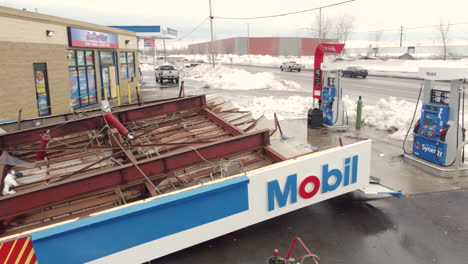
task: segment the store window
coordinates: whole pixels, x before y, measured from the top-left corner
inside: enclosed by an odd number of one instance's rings
[[[115,98],[117,94],[118,76],[117,66],[116,61],[116,52],[108,51],[100,51],[99,53],[100,63],[101,79],[102,95],[102,99],[106,99]]]
[[[48,82],[47,72],[47,68],[46,63],[34,63],[33,65],[36,93],[38,112],[38,116],[44,116],[51,115],[51,111],[50,102]]]
[[[120,74],[122,79],[126,79],[135,77],[135,72],[134,53],[132,52],[120,52]]]
[[[88,105],[97,103],[97,98],[96,83],[94,65],[94,56],[93,51],[85,50],[67,50],[67,57],[69,69],[69,78],[71,90],[71,100],[73,109],[77,109]]]

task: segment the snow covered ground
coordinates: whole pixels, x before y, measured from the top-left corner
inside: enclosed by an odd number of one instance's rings
[[[272,72],[266,72],[253,74],[244,70],[232,68],[224,65],[218,65],[213,69],[207,64],[184,70],[186,79],[199,81],[201,86],[207,91],[210,89],[225,90],[231,92],[225,95],[231,99],[233,104],[241,109],[251,111],[256,118],[264,115],[270,120],[276,112],[280,120],[291,119],[301,119],[306,118],[308,109],[312,106],[313,100],[309,93],[301,93],[301,88],[297,83],[283,80],[276,74]],[[407,130],[410,125],[415,106],[415,103],[390,97],[391,98],[382,98],[378,101],[371,104],[365,104],[363,111],[363,119],[365,124],[383,130],[391,132],[390,137],[394,139],[403,140]],[[350,123],[354,124],[356,117],[356,104],[355,100],[345,96],[344,101]],[[285,91],[292,91],[293,95],[255,95],[254,90]]]
[[[295,82],[282,79],[277,73],[269,72],[251,73],[245,70],[232,68],[228,65],[218,65],[213,69],[207,64],[182,70],[182,76],[187,80],[195,81],[199,87],[199,93],[214,92],[230,98],[235,106],[245,110],[251,111],[256,118],[264,115],[269,119],[273,119],[273,114],[277,113],[279,119],[306,119],[308,109],[312,106],[313,102],[309,91],[304,90],[300,85]],[[363,111],[363,119],[365,124],[391,133],[390,138],[403,140],[409,127],[414,113],[415,103],[392,97],[388,97],[372,102],[366,102]],[[397,60],[357,60],[338,62],[347,65],[359,65],[372,70],[386,72],[390,74],[405,71],[414,73],[422,66],[459,67],[463,66],[468,67],[468,60],[450,61],[426,60],[407,61]],[[356,105],[355,98],[344,97],[344,101],[350,125],[354,125],[356,116]],[[278,64],[284,59],[268,56],[251,56],[251,60],[263,65],[273,65]],[[245,64],[249,61],[247,56],[233,56],[233,63]],[[151,70],[154,66],[142,64],[142,70]],[[229,59],[229,55],[223,56],[219,55],[218,59],[223,62]],[[418,105],[417,117],[419,117],[421,104]],[[194,59],[207,59],[201,56]],[[313,57],[306,60],[312,61]]]
[[[283,90],[297,90],[301,89],[301,86],[295,82],[282,79],[274,73],[270,72],[265,72],[253,74],[245,70],[232,68],[218,64],[213,70],[209,64],[205,64],[184,70],[187,77],[188,78],[202,81],[204,83],[203,87],[207,88],[211,88],[235,90],[253,90],[260,89]]]

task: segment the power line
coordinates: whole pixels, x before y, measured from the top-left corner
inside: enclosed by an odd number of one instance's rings
[[[382,31],[386,32],[391,31],[399,31],[402,29],[400,28],[397,28],[393,29],[386,29],[367,31],[358,31],[353,33],[370,33]],[[420,29],[429,28],[435,28],[441,26],[439,25],[434,25],[430,26],[425,26],[411,27],[403,28],[406,30]],[[461,22],[463,23],[458,23],[448,24],[449,26],[456,25],[467,25],[468,23],[468,22]]]
[[[313,11],[338,5],[350,2],[357,1],[355,0],[347,0],[349,1],[345,1],[337,3],[319,7],[292,12],[280,14],[264,16],[250,17],[220,17],[214,16],[214,18],[221,19],[242,19],[246,20],[251,19],[260,19],[276,17],[291,15],[307,12]]]
[[[179,41],[183,39],[191,34],[200,28],[209,18],[210,17],[206,17],[201,23],[190,32],[182,37],[176,40]]]

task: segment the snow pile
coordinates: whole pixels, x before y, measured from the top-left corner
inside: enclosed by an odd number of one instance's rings
[[[374,105],[364,105],[362,112],[362,119],[365,125],[369,125],[381,130],[386,130],[392,133],[389,138],[403,140],[411,123],[415,107],[415,103],[410,102],[403,100],[399,100],[394,97],[386,98],[382,98]],[[343,99],[347,111],[350,123],[355,123],[356,119],[356,102],[346,97]],[[421,104],[419,104],[416,114],[415,123],[419,117],[421,109]]]
[[[301,86],[295,82],[284,80],[272,72],[265,72],[253,74],[247,71],[239,69],[229,68],[222,65],[217,65],[213,70],[209,65],[205,64],[193,68],[186,71],[187,78],[197,79],[204,82],[204,87],[208,88],[236,90],[251,90],[260,89],[283,90],[300,90]]]
[[[291,119],[302,119],[307,118],[307,110],[311,107],[313,102],[312,97],[292,96],[281,98],[282,97],[265,96],[263,97],[251,97],[241,98],[241,100],[236,100],[233,102],[236,106],[243,110],[250,111],[255,119],[264,114],[267,119],[272,119],[275,112],[280,120]]]
[[[140,66],[142,71],[153,71],[155,68],[156,67],[152,64],[145,63],[141,63]]]

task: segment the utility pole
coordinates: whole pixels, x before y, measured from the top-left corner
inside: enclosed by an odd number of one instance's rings
[[[321,43],[322,41],[322,8],[319,8],[319,39]]]
[[[213,26],[213,18],[212,13],[211,0],[209,0],[209,4],[210,20],[211,39],[210,48],[211,49],[212,65],[213,69],[215,67],[214,54],[214,43]]]
[[[163,39],[163,43],[164,55],[165,61],[167,64],[167,55],[166,50],[165,39]]]
[[[403,32],[403,26],[401,26],[400,35],[400,47],[402,47]]]

